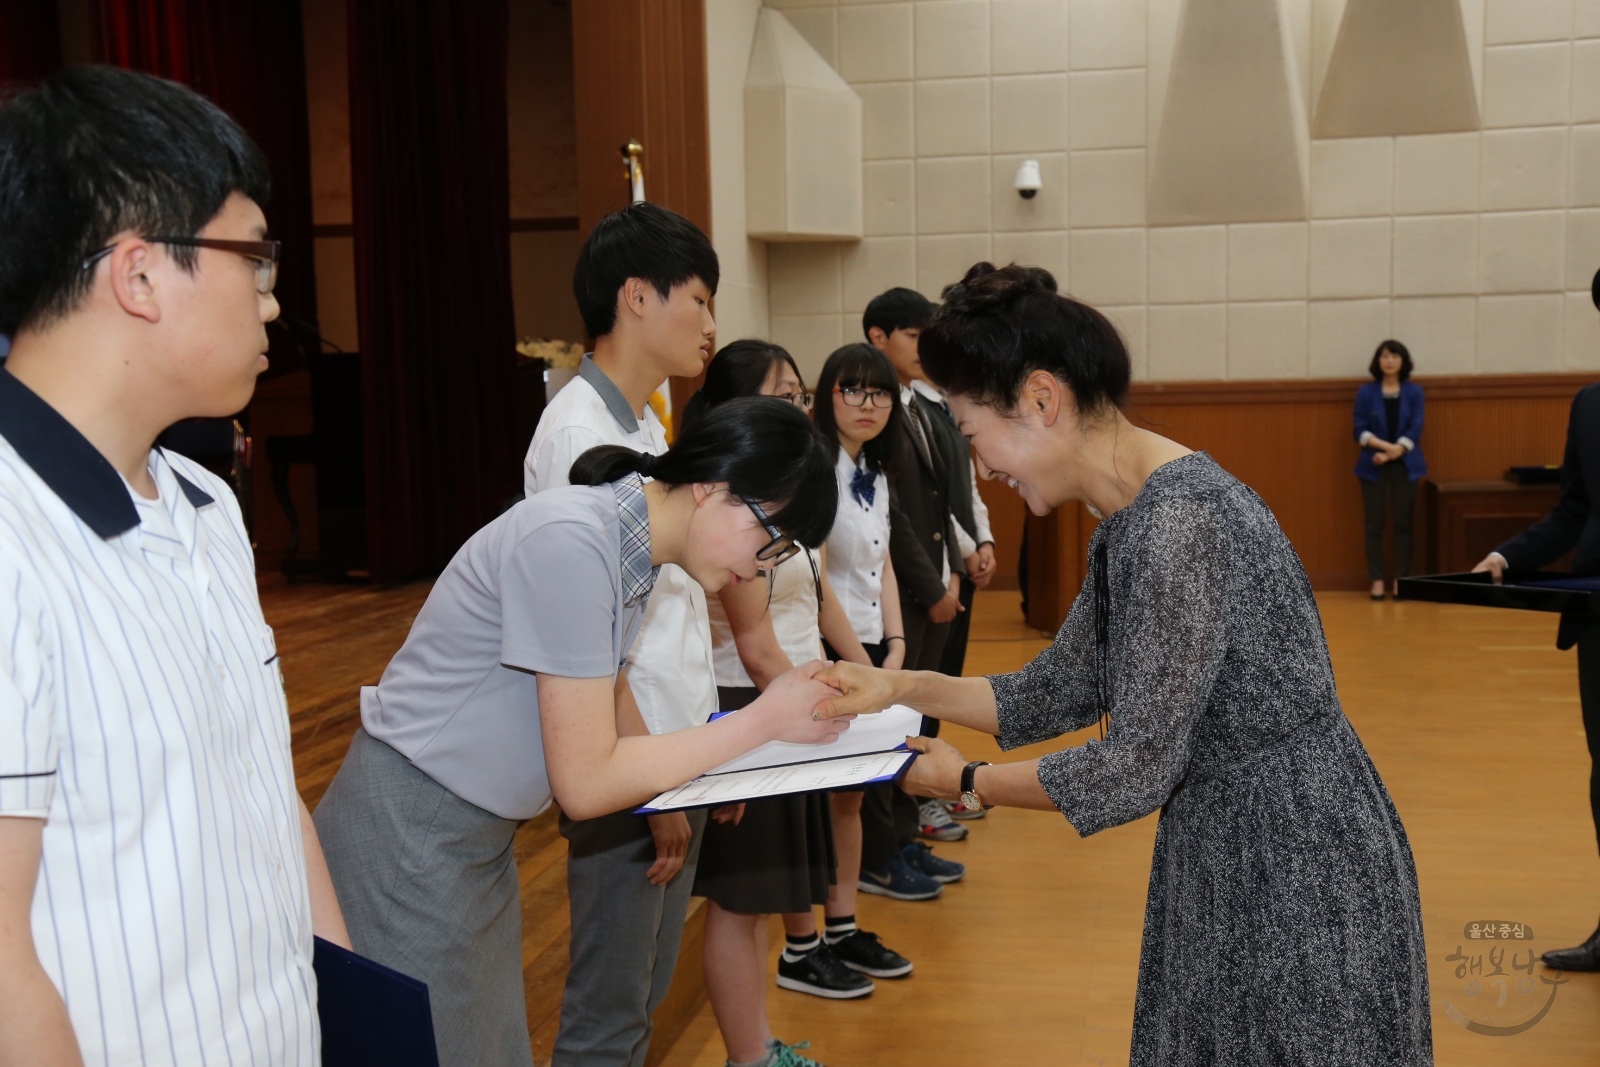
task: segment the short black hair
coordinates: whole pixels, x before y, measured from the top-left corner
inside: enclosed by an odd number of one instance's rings
[[[258,147],[231,117],[192,90],[153,75],[103,66],[68,66],[38,86],[0,103],[0,334],[44,326],[74,311],[92,285],[92,275],[82,263],[118,234],[129,230],[144,236],[196,236],[220,211],[235,191],[265,206],[271,192],[267,162]],[[169,245],[167,251],[184,270],[195,269],[196,249]]]
[[[1092,416],[1124,404],[1131,378],[1131,363],[1123,340],[1108,319],[1093,307],[1059,294],[1054,276],[1042,268],[1013,265],[1001,268],[981,262],[970,269],[962,281],[946,288],[938,314],[920,336],[918,350],[924,372],[947,394],[958,395],[1000,411],[1013,411],[1026,377],[1036,370],[1046,370],[1071,389],[1078,413]]]
[[[711,407],[739,397],[758,396],[776,364],[786,363],[793,371],[804,389],[804,379],[790,353],[780,345],[761,339],[740,339],[723,346],[707,364],[702,384],[686,403],[678,422],[679,429],[686,427]]]
[[[921,328],[927,325],[934,313],[933,304],[918,291],[897,286],[872,299],[868,304],[863,314],[863,333],[870,341],[870,330],[875,327],[882,329],[886,335],[892,335],[895,330],[902,329]]]
[[[604,217],[591,230],[579,254],[573,277],[573,290],[586,331],[592,339],[608,335],[615,327],[618,292],[629,278],[639,278],[649,283],[665,301],[675,288],[697,278],[715,295],[720,274],[719,259],[707,235],[690,220],[652,203],[641,202]]]
[[[899,445],[902,439],[903,406],[899,401],[901,388],[894,365],[883,352],[870,344],[854,343],[835,350],[828,358],[819,375],[813,416],[828,442],[833,459],[837,462],[840,447],[832,397],[834,388],[852,387],[884,390],[894,399],[883,432],[862,446],[861,459],[866,469],[892,475],[897,473],[901,457]]]
[[[1380,365],[1381,355],[1387,350],[1401,357],[1402,363],[1399,378],[1401,382],[1409,380],[1414,368],[1413,360],[1407,347],[1397,340],[1389,339],[1380,343],[1374,353],[1369,366],[1369,374],[1377,381],[1381,383],[1383,379],[1383,372]]]
[[[828,538],[838,511],[838,482],[820,431],[794,404],[773,397],[741,397],[712,407],[679,432],[672,446],[658,458],[618,445],[600,445],[581,453],[568,472],[573,485],[596,485],[614,482],[633,472],[674,487],[700,483],[726,483],[733,494],[769,507],[772,524],[802,546],[816,549]]]

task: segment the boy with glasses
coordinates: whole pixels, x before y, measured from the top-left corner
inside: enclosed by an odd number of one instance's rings
[[[162,429],[183,418],[232,415],[246,405],[265,363],[278,246],[266,236],[267,167],[258,149],[228,117],[192,91],[145,74],[78,65],[0,106],[0,331],[14,341],[0,377],[0,1063],[71,1064],[315,1063],[320,1058],[312,932],[347,947],[349,942],[311,821],[295,790],[287,710],[272,632],[260,613],[250,541],[229,487],[197,464],[153,446]]]
[[[574,294],[594,349],[544,412],[526,456],[524,485],[528,496],[569,483],[570,465],[588,448],[611,443],[658,455],[666,451],[665,431],[647,400],[668,376],[698,377],[711,357],[716,328],[708,306],[719,281],[718,257],[704,233],[694,223],[654,204],[640,202],[600,220],[586,239],[574,273]],[[559,821],[569,845],[568,886],[571,915],[570,963],[552,1062],[555,1067],[642,1067],[648,1050],[652,1015],[668,991],[677,957],[706,816],[704,810],[642,817],[625,811],[595,819]],[[662,566],[638,636],[627,658],[627,682],[638,708],[630,713],[634,733],[666,733],[704,724],[718,708],[705,591],[680,567]]]

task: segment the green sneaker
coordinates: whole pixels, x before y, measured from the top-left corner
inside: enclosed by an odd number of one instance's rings
[[[774,1038],[770,1046],[776,1056],[772,1063],[772,1067],[823,1067],[822,1064],[798,1054],[798,1050],[809,1049],[809,1041],[804,1041],[792,1046]]]

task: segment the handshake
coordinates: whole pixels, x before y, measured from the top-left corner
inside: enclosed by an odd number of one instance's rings
[[[795,743],[816,744],[834,741],[847,729],[856,715],[878,713],[896,702],[895,673],[853,663],[816,660],[790,669],[772,682],[751,709],[764,704],[763,712],[774,717],[774,739]]]

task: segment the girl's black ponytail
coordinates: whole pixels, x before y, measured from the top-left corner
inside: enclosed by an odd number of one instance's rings
[[[602,445],[587,450],[576,459],[569,471],[568,480],[573,485],[592,486],[616,482],[632,472],[645,477],[650,477],[656,457],[619,445]]]
[[[771,397],[745,397],[707,407],[696,419],[682,426],[674,445],[661,456],[650,456],[622,446],[604,445],[585,451],[573,465],[568,476],[573,485],[601,485],[636,473],[673,487],[701,483],[726,483],[733,495],[762,504],[775,526],[799,543],[815,549],[826,539],[836,515],[838,491],[833,459],[819,430],[797,406]]]

